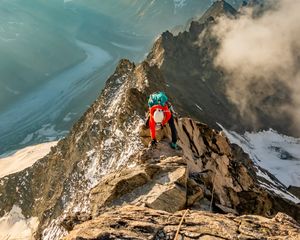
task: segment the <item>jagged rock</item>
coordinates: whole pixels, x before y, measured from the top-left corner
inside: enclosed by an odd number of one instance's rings
[[[74,226],[92,219],[90,214],[82,212],[79,212],[73,213],[72,212],[68,214],[67,213],[61,224],[67,231],[69,231],[73,230]]]
[[[145,205],[155,209],[163,210],[172,212],[180,210],[184,208],[186,204],[187,181],[188,173],[186,162],[181,156],[172,157],[172,151],[170,151],[170,156],[167,155],[169,151],[164,151],[165,156],[160,159],[156,159],[155,164],[150,160],[141,165],[138,165],[129,169],[124,169],[117,173],[108,174],[96,187],[91,190],[90,196],[93,216],[95,216],[106,207],[114,205],[114,206],[129,202],[139,205]],[[137,158],[142,158],[145,156],[155,156],[155,151],[158,149],[147,149]],[[164,149],[166,146],[170,148],[166,142],[159,143],[160,148]]]
[[[206,198],[201,198],[203,199],[200,199],[193,204],[190,208],[190,209],[195,210],[199,210],[211,212],[212,210],[212,201]],[[205,194],[205,195],[210,197],[211,199],[211,194]]]
[[[298,220],[299,207],[292,203],[281,199],[286,204],[278,204],[278,200],[271,193],[260,187],[253,163],[245,153],[236,145],[231,145],[225,136],[203,124],[198,123],[191,119],[184,118],[175,120],[180,139],[179,143],[183,151],[175,151],[171,149],[165,139],[159,142],[156,148],[145,149],[130,159],[138,165],[129,169],[124,169],[108,175],[91,191],[93,218],[113,207],[125,204],[132,204],[170,212],[174,212],[187,207],[194,209],[237,214],[258,214],[268,216],[283,210]],[[166,131],[167,140],[170,133]]]
[[[300,199],[300,187],[290,186],[288,187],[288,191],[292,193],[292,194],[296,196]]]
[[[180,229],[179,233],[180,239],[226,239],[230,240],[243,239],[281,239],[298,240],[300,237],[300,225],[286,215],[281,213],[277,214],[274,218],[270,219],[262,217],[250,215],[242,216],[238,217],[231,214],[227,215],[214,214],[206,212],[189,210],[185,216],[181,227],[179,228],[179,224],[184,213],[183,211],[172,214],[167,212],[154,210],[152,209],[127,205],[112,211],[107,212],[92,220],[76,226],[74,230],[64,239],[71,240],[79,239],[83,240],[94,239],[173,239],[178,228]]]
[[[205,187],[200,185],[196,183],[196,181],[191,178],[189,178],[187,182],[188,189],[187,202],[187,207],[191,207],[196,201],[197,200],[201,199],[204,195],[204,191]]]
[[[90,194],[91,204],[100,207],[110,204],[111,202],[119,197],[124,195],[145,184],[150,180],[151,176],[148,175],[147,172],[149,173],[149,168],[148,171],[144,168],[135,168],[133,169],[127,169],[117,174],[113,174],[109,175],[105,178],[103,180],[99,185],[92,189]]]
[[[280,201],[270,192],[262,187],[256,174],[257,170],[250,158],[238,146],[230,144],[226,136],[217,131],[210,128],[206,125],[199,123],[187,118],[176,120],[176,125],[180,139],[180,146],[182,147],[183,155],[186,157],[189,170],[189,177],[199,184],[199,187],[204,186],[203,192],[205,198],[209,199],[213,198],[213,206],[219,204],[224,207],[219,209],[223,212],[236,212],[240,214],[259,214],[267,216],[274,215],[279,211],[285,212],[299,221],[300,207],[286,200],[286,205]],[[287,193],[285,189],[281,189],[282,193]]]

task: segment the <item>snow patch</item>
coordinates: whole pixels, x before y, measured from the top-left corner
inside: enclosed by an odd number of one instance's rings
[[[275,176],[278,180],[284,184],[284,186],[279,185],[279,184],[271,179],[268,175],[257,169],[257,175],[267,180],[271,184],[261,183],[261,185],[274,193],[292,201],[296,203],[300,203],[300,200],[288,192],[283,190],[290,185],[300,187],[300,139],[280,134],[272,129],[255,133],[246,132],[243,136],[233,131],[226,130],[222,125],[218,124],[223,130],[230,141],[232,143],[239,145],[250,157],[256,165],[266,170]]]
[[[124,136],[123,132],[118,129],[116,129],[115,133],[116,137],[120,138],[124,137]]]
[[[23,216],[21,208],[15,205],[14,205],[10,212],[6,214],[1,218],[0,219],[0,239],[7,240],[19,239],[22,240],[32,240],[34,239],[33,235],[35,232],[38,226],[39,222],[37,217],[32,217],[28,219],[27,219]]]
[[[109,106],[106,112],[107,113],[107,117],[110,117],[115,116],[120,109],[119,107],[125,91],[123,90],[127,87],[125,86],[127,85],[123,84],[114,95],[111,100],[109,104]],[[128,77],[125,75],[121,77]]]
[[[44,230],[43,233],[42,239],[45,240],[49,240],[60,239],[64,236],[66,236],[68,232],[62,227],[60,226],[56,220],[53,220],[47,229]]]
[[[23,145],[27,144],[28,143],[32,140],[33,140],[34,135],[35,134],[31,133],[27,135],[20,144]]]
[[[286,187],[291,185],[295,186],[300,187],[300,139],[287,136],[280,134],[273,130],[264,131],[256,133],[252,133],[246,132],[243,136],[231,131],[228,131],[221,126],[223,130],[231,142],[237,144],[242,147],[245,152],[249,154],[253,161],[262,168],[266,169],[279,179]]]
[[[261,177],[271,183],[280,187],[285,187],[285,186],[280,184],[276,182],[274,182],[274,180],[270,178],[270,176],[264,172],[262,171],[257,167],[256,169],[257,171],[257,175]]]
[[[261,186],[262,186],[272,192],[276,194],[277,195],[281,196],[281,197],[289,200],[297,204],[300,203],[300,199],[288,192],[284,192],[271,185],[269,185],[263,182],[259,181]]]
[[[7,175],[21,171],[33,165],[36,161],[40,159],[49,153],[50,149],[57,144],[57,141],[53,141],[55,142],[50,142],[36,145],[27,147],[9,155],[3,158],[0,158],[0,178],[1,178]]]
[[[144,50],[143,49],[143,47],[141,46],[130,46],[114,42],[111,42],[111,44],[119,48],[126,49],[124,50],[136,51],[136,52]]]
[[[46,124],[42,125],[42,128],[41,128],[34,133],[36,134],[40,137],[45,137],[50,141],[55,139],[56,137],[54,136],[58,136],[58,132],[55,129],[55,125]]]
[[[97,154],[95,149],[92,149],[86,153],[89,161],[90,163],[85,174],[85,178],[89,181],[90,188],[95,186],[97,184],[98,180],[98,175],[97,177],[98,170],[98,166],[99,158],[98,154]]]
[[[111,138],[109,138],[105,140],[103,144],[105,148],[110,147],[114,142],[115,141]]]

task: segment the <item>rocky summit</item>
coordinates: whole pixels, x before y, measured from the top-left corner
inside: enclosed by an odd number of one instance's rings
[[[197,239],[300,239],[300,200],[295,196],[271,174],[256,165],[238,145],[231,144],[224,133],[197,119],[203,119],[181,104],[196,92],[181,92],[169,82],[170,76],[178,69],[178,78],[184,74],[183,69],[178,67],[181,54],[188,54],[183,46],[182,51],[172,54],[164,48],[178,48],[180,42],[173,40],[182,38],[181,44],[185,44],[185,39],[199,34],[199,30],[212,21],[217,12],[210,10],[211,14],[191,24],[190,30],[175,37],[169,32],[165,33],[157,41],[147,60],[137,65],[127,60],[121,60],[115,71],[108,80],[99,97],[73,127],[69,135],[52,148],[50,153],[29,168],[2,178],[0,184],[0,215],[9,218],[19,208],[18,214],[27,221],[35,217],[37,224],[33,227],[29,224],[33,239]],[[171,149],[169,145],[171,134],[168,125],[158,132],[158,145],[149,149],[150,135],[149,130],[145,124],[145,114],[147,110],[147,97],[153,92],[158,90],[166,91],[182,116],[185,112],[194,118],[175,116],[175,123],[178,134],[180,150]],[[212,119],[217,115],[221,117],[226,115],[227,102],[214,109],[215,115],[209,114],[206,119]],[[196,82],[210,88],[212,94],[215,82],[206,80],[210,83]],[[228,15],[235,13],[229,5],[222,5]],[[214,79],[219,73],[212,72],[208,79]],[[184,80],[177,87],[184,88]],[[187,65],[196,63],[191,58]],[[214,5],[224,4],[223,0]],[[193,72],[194,76],[201,73]],[[170,44],[165,44],[168,39]]]

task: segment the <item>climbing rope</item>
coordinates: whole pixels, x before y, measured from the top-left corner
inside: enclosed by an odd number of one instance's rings
[[[186,210],[183,215],[177,229],[177,231],[175,235],[174,240],[178,240],[178,236],[180,231],[181,226],[185,217],[189,210],[190,209],[186,209]]]
[[[217,174],[214,174],[213,181],[212,185],[213,183],[212,194],[210,205],[210,212],[212,212],[212,207],[214,194],[215,182],[215,175]]]

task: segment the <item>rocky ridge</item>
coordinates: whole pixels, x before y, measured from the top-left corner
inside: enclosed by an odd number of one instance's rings
[[[37,162],[31,167],[17,173],[9,175],[1,179],[0,190],[0,212],[2,216],[10,211],[15,204],[22,209],[23,215],[27,218],[33,216],[38,217],[40,225],[37,234],[37,239],[44,235],[44,239],[54,239],[65,231],[56,224],[55,220],[66,209],[79,208],[84,210],[89,199],[84,197],[86,192],[104,175],[112,170],[126,164],[129,156],[139,150],[141,145],[138,135],[137,127],[144,116],[146,108],[144,104],[146,100],[146,94],[142,95],[138,89],[140,86],[147,89],[145,82],[148,77],[159,79],[159,74],[155,67],[150,67],[145,63],[137,67],[127,60],[122,60],[114,73],[107,82],[101,95],[74,126],[69,135],[58,143],[47,156]],[[41,233],[48,225],[48,229]],[[152,88],[149,87],[148,95]]]
[[[160,234],[162,240],[174,236],[179,217],[173,222],[165,222],[173,216],[181,216],[183,212],[176,212],[185,209],[192,209],[187,215],[188,219],[195,216],[196,222],[190,223],[194,230],[187,228],[187,222],[183,223],[183,229],[186,229],[185,238],[195,233],[194,238],[206,237],[202,232],[213,237],[223,237],[214,233],[220,229],[214,226],[224,226],[223,222],[228,222],[232,230],[232,237],[248,235],[254,237],[263,234],[263,238],[288,235],[291,239],[299,237],[299,206],[290,200],[298,201],[271,175],[254,165],[249,156],[236,145],[232,145],[222,133],[190,118],[177,118],[176,123],[182,151],[172,151],[167,144],[171,133],[167,127],[160,134],[160,142],[156,149],[149,149],[145,146],[149,143],[149,130],[143,127],[144,114],[147,110],[146,102],[148,94],[157,90],[165,90],[179,109],[180,93],[171,91],[161,66],[149,61],[136,65],[127,60],[121,60],[116,70],[108,80],[100,96],[75,125],[68,136],[59,142],[48,155],[29,168],[1,179],[0,188],[0,216],[6,215],[15,206],[19,206],[25,218],[37,217],[39,225],[35,232],[36,239],[59,239],[69,234],[68,239],[107,239],[111,238],[138,239],[152,238]],[[210,216],[209,230],[201,230],[199,217]],[[137,219],[142,220],[139,229],[131,213],[137,213]],[[269,177],[262,180],[257,171],[263,171]],[[244,214],[259,214],[272,219],[255,216],[237,216]],[[263,187],[262,182],[271,186],[277,191],[271,191]],[[165,61],[157,51],[152,57]],[[230,215],[219,215],[214,213],[224,213]],[[212,213],[202,213],[202,209]],[[251,223],[258,221],[258,226]],[[116,213],[121,213],[116,219]],[[261,234],[258,229],[264,229]],[[250,230],[255,233],[249,235]],[[168,32],[165,37],[171,36]],[[98,230],[94,226],[100,226]],[[112,222],[107,221],[108,217]]]
[[[237,214],[257,214],[267,216],[274,216],[280,211],[285,212],[299,221],[299,206],[261,187],[261,181],[271,185],[275,183],[275,188],[286,196],[292,196],[273,176],[269,175],[273,182],[268,182],[257,175],[258,169],[244,152],[237,145],[231,145],[226,137],[219,132],[189,118],[185,118],[176,120],[176,125],[182,150],[177,152],[170,149],[166,139],[170,138],[170,132],[168,128],[164,129],[159,135],[160,143],[156,149],[142,148],[150,142],[149,131],[140,125],[136,129],[135,136],[132,141],[141,145],[127,155],[123,166],[116,171],[112,167],[109,174],[108,170],[105,176],[86,193],[87,206],[79,211],[72,209],[59,218],[58,224],[68,231],[72,230],[76,225],[89,219],[94,219],[113,208],[130,204],[171,212],[175,212],[187,208],[202,210],[209,210],[215,212]],[[125,90],[124,98],[129,99],[131,94],[135,93],[133,98],[135,109],[141,112],[134,112],[142,118],[147,94],[155,90],[156,86],[163,84],[164,80],[155,66],[151,67],[145,62],[134,68],[133,74],[128,76],[124,83],[121,94]],[[132,107],[133,103],[126,101],[125,107]],[[142,86],[138,92],[136,86]],[[136,84],[129,84],[132,80]],[[295,233],[298,233],[297,227]],[[122,117],[121,121],[125,121]]]
[[[213,214],[208,212],[191,210],[177,212],[173,214],[163,211],[154,210],[149,208],[128,205],[105,213],[96,219],[89,221],[77,226],[65,239],[67,240],[80,239],[169,239],[174,239],[179,229],[178,239],[191,239],[212,240],[227,239],[231,240],[242,239],[284,239],[295,240],[299,239],[299,225],[292,219],[286,215],[279,213],[272,219],[251,215],[236,216],[231,214],[224,215],[222,214]],[[182,225],[180,223],[183,218]]]
[[[181,115],[188,116],[198,119],[219,130],[218,122],[227,129],[230,129],[238,132],[253,131],[271,128],[294,137],[296,133],[295,129],[286,126],[292,126],[291,119],[286,115],[274,114],[273,108],[290,104],[290,99],[288,95],[288,89],[280,83],[272,89],[272,94],[256,94],[250,106],[252,114],[258,117],[256,122],[251,121],[251,116],[241,115],[237,105],[232,102],[226,92],[230,85],[229,77],[225,70],[215,65],[215,61],[220,43],[213,31],[215,26],[218,22],[220,17],[237,18],[240,13],[233,8],[229,3],[223,1],[215,1],[211,7],[199,19],[191,21],[188,29],[175,35],[168,31],[164,32],[155,43],[147,58],[150,65],[157,65],[161,71],[165,79],[168,86],[168,94],[172,94],[177,97],[174,98],[177,108]],[[257,86],[250,86],[253,92],[258,91]],[[265,87],[267,90],[268,86],[260,86],[260,89]]]
[[[294,217],[299,222],[300,207],[277,196],[261,187],[256,167],[246,154],[236,145],[231,145],[226,137],[205,125],[187,118],[183,118],[176,121],[176,125],[180,138],[181,151],[173,151],[169,146],[170,131],[166,129],[160,133],[161,140],[155,149],[146,148],[130,159],[135,165],[109,174],[103,178],[101,182],[92,189],[89,196],[92,211],[87,215],[83,213],[67,214],[62,222],[63,226],[72,232],[65,239],[101,239],[106,237],[110,239],[145,239],[149,238],[160,239],[173,239],[178,225],[183,212],[177,212],[184,209],[190,209],[191,211],[183,225],[182,238],[187,239],[203,239],[199,237],[210,239],[236,239],[244,237],[260,238],[267,237],[274,238],[287,236],[291,239],[298,239],[300,235],[299,225],[294,219],[278,211],[283,211]],[[140,133],[146,143],[148,135],[147,131],[142,127]],[[256,214],[274,218],[270,219],[257,216],[248,216],[243,214]],[[214,215],[203,211],[222,213],[228,215]],[[230,232],[223,224],[230,224]],[[218,229],[221,225],[223,230]],[[286,190],[282,189],[287,195]]]

